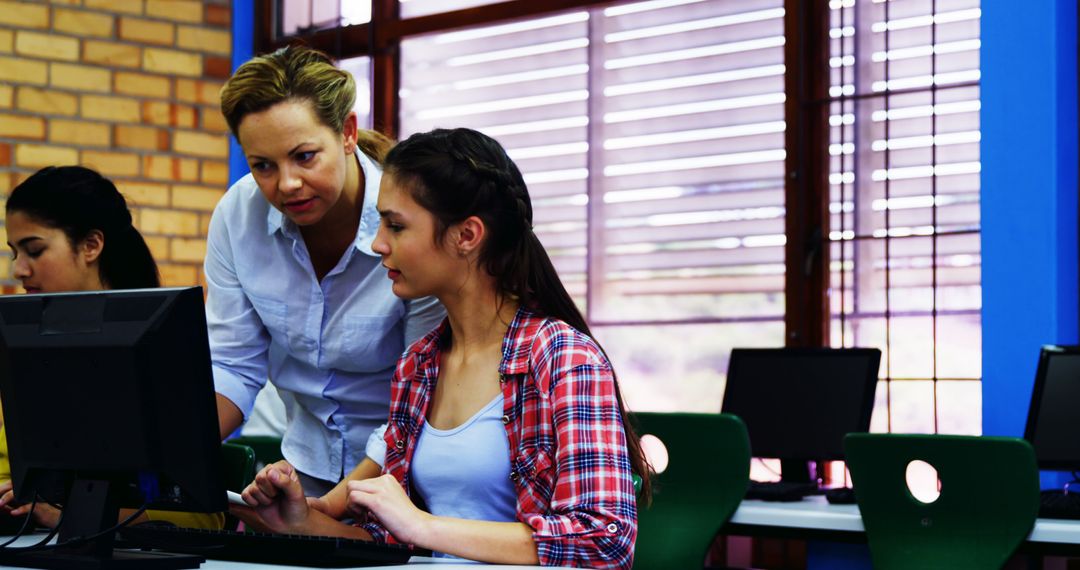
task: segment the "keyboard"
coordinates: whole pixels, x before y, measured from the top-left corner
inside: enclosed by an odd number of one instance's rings
[[[746,499],[779,502],[788,502],[799,501],[808,496],[822,493],[816,482],[792,482],[788,481],[766,482],[751,481],[745,496]]]
[[[1060,490],[1043,490],[1040,495],[1039,518],[1067,519],[1080,519],[1080,493],[1074,492],[1067,494]]]
[[[344,538],[229,531],[162,526],[151,523],[127,527],[121,531],[116,547],[150,549],[170,552],[196,554],[211,559],[329,568],[405,564],[413,553],[410,547],[403,545],[389,545]]]

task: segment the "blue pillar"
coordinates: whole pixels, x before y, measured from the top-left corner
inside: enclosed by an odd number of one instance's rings
[[[232,66],[233,70],[253,56],[254,44],[254,7],[253,0],[233,0],[232,7]],[[229,175],[230,183],[234,182],[248,173],[249,169],[238,144],[230,135],[229,168]]]
[[[1039,346],[1051,343],[1076,343],[1078,334],[1077,187],[1077,5],[1075,0],[1043,0],[1024,2],[989,0],[982,4],[981,96],[983,351],[983,432],[989,435],[1023,435]]]

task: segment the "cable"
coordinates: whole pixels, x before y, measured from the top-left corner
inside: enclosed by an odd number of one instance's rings
[[[8,546],[4,548],[4,552],[27,552],[37,550],[41,550],[49,548],[48,544],[58,533],[63,523],[65,511],[61,510],[59,519],[55,527],[51,528],[49,533],[39,542],[29,546],[19,547]],[[32,504],[31,512],[28,515],[28,520],[33,519],[33,505],[36,505],[39,495],[35,494],[35,498]]]

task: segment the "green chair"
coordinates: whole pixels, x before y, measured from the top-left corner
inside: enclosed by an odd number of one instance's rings
[[[255,464],[255,452],[251,447],[230,442],[222,443],[222,464],[225,488],[240,493],[254,478],[256,473]],[[236,530],[240,521],[231,515],[226,513],[225,520],[225,529]]]
[[[1003,565],[1033,528],[1039,505],[1039,474],[1033,449],[1029,443],[1018,438],[929,435],[868,434],[848,434],[845,439],[845,455],[868,540],[874,568],[880,570],[917,568],[922,569],[998,569]],[[907,466],[914,460],[922,460],[937,469],[941,495],[931,503],[924,503],[912,496],[906,481]]]
[[[737,416],[726,414],[638,413],[633,415],[639,435],[651,434],[663,442],[668,452],[667,469],[652,478],[652,503],[647,506],[639,502],[639,526],[635,554],[634,568],[640,570],[679,568],[683,569],[702,568],[707,551],[714,537],[734,512],[744,496],[749,482],[750,446],[745,425]]]
[[[274,463],[283,459],[281,448],[282,441],[280,437],[266,436],[240,436],[229,440],[229,442],[248,446],[254,450],[256,459],[256,470],[260,469],[265,466]]]

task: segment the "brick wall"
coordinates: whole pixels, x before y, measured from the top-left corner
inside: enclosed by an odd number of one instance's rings
[[[43,165],[79,164],[94,168],[114,180],[132,205],[136,224],[149,242],[167,286],[204,283],[201,268],[210,213],[228,184],[228,130],[218,108],[218,92],[231,67],[230,0],[56,0],[49,2],[0,0],[0,196],[6,196],[12,188]],[[0,288],[6,293],[21,290],[11,276],[11,254],[5,246],[0,258]],[[6,242],[6,233],[0,228],[1,245]]]

